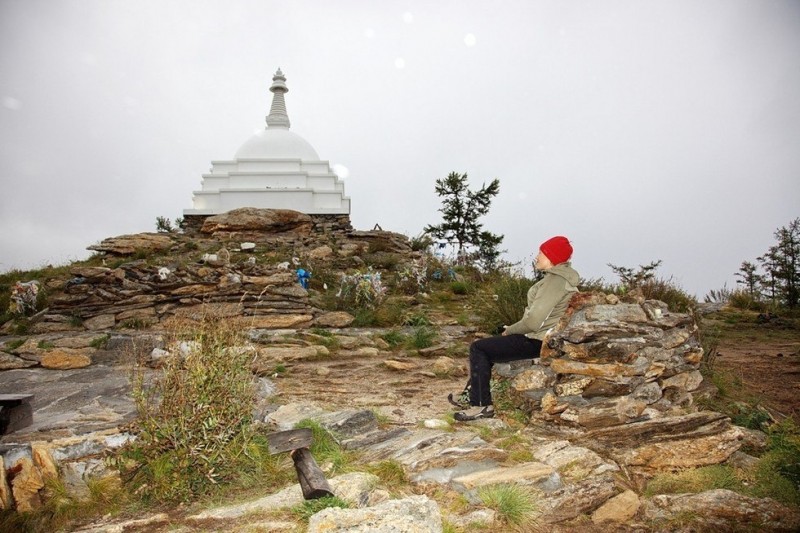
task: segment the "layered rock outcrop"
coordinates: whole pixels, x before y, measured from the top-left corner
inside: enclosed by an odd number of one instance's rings
[[[658,471],[721,463],[740,448],[743,434],[741,429],[732,425],[727,417],[713,412],[696,412],[695,395],[704,394],[703,379],[700,369],[703,353],[698,336],[697,324],[691,315],[671,312],[662,301],[645,301],[624,303],[602,294],[579,294],[573,300],[568,313],[547,339],[539,364],[524,369],[513,378],[512,386],[520,395],[535,419],[581,430],[579,441],[627,466]]]
[[[48,307],[30,319],[30,332],[38,334],[71,331],[98,331],[123,327],[141,328],[160,324],[165,326],[175,319],[221,318],[242,320],[243,326],[254,328],[342,327],[348,324],[340,312],[333,316],[313,306],[305,289],[299,284],[296,269],[312,270],[328,266],[341,270],[364,266],[364,256],[387,253],[411,256],[409,238],[395,233],[382,231],[356,231],[337,220],[319,220],[296,211],[242,208],[225,214],[204,218],[202,226],[185,233],[147,233],[109,238],[88,248],[99,252],[119,266],[82,266],[72,267],[69,279],[42,280],[48,294]],[[2,358],[0,365],[7,368],[26,366],[24,362]]]

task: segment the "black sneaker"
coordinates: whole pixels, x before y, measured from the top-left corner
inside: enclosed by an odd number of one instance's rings
[[[448,394],[448,401],[453,405],[461,409],[466,409],[470,407],[469,398],[469,391],[466,389],[460,392]]]
[[[468,421],[486,418],[490,418],[494,417],[495,412],[492,404],[487,406],[473,406],[463,411],[457,412],[453,414],[455,421]]]

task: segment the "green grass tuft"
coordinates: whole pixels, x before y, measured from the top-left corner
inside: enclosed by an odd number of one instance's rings
[[[525,526],[533,524],[535,514],[538,509],[536,498],[532,492],[521,486],[513,484],[501,484],[482,487],[478,492],[478,496],[487,507],[494,509],[503,521],[514,526]]]
[[[321,498],[305,501],[299,505],[292,508],[292,512],[301,519],[306,522],[315,514],[327,508],[341,508],[346,509],[351,507],[346,501],[334,496],[327,496]]]

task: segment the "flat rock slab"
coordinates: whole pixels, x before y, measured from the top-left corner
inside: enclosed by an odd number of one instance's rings
[[[107,367],[100,364],[85,368],[68,370],[50,370],[37,368],[8,370],[0,373],[0,390],[8,394],[33,394],[33,421],[31,425],[8,435],[3,436],[0,442],[5,443],[44,440],[82,434],[100,430],[115,428],[133,419],[136,413],[135,406],[130,396],[130,369],[119,367]]]
[[[462,461],[504,460],[507,456],[507,451],[490,446],[473,432],[469,431],[446,432],[438,430],[421,429],[411,432],[402,434],[395,438],[382,441],[364,449],[362,453],[364,462],[374,462],[391,459],[397,461],[410,470],[417,472],[432,468],[450,467]]]
[[[345,509],[330,507],[322,510],[309,518],[308,533],[357,533],[394,532],[399,533],[438,532],[442,531],[442,520],[440,508],[434,500],[422,495],[418,495],[399,500],[389,500],[373,507],[357,509]]]
[[[272,511],[276,509],[297,506],[304,502],[302,491],[299,484],[294,484],[268,496],[239,504],[210,509],[188,517],[188,521],[202,521],[211,519],[216,520],[237,519],[249,514]],[[354,472],[332,478],[329,482],[336,496],[348,502],[354,506],[359,506],[362,495],[370,492],[378,482],[378,478],[372,474]]]

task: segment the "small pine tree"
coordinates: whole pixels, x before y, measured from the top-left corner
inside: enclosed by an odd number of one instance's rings
[[[169,218],[158,216],[156,219],[156,228],[157,232],[162,233],[169,233],[173,231],[172,223]]]
[[[750,297],[757,301],[761,298],[760,286],[763,280],[762,276],[757,273],[757,265],[749,261],[743,261],[738,272],[734,275],[742,279],[736,280],[736,283],[744,285]]]
[[[499,180],[494,178],[488,186],[484,183],[478,191],[470,190],[467,183],[468,175],[452,172],[444,179],[436,179],[435,190],[438,196],[442,198],[442,206],[439,210],[443,216],[443,223],[436,225],[427,225],[424,229],[424,233],[456,244],[458,262],[465,263],[473,259],[480,263],[485,268],[489,269],[493,268],[500,253],[499,247],[504,237],[484,230],[480,218],[488,213],[492,200],[499,192]],[[471,247],[473,252],[469,253]]]
[[[796,218],[785,227],[778,228],[774,234],[777,244],[769,248],[768,254],[772,274],[776,281],[776,291],[783,304],[792,309],[798,306],[800,302],[800,218]]]

